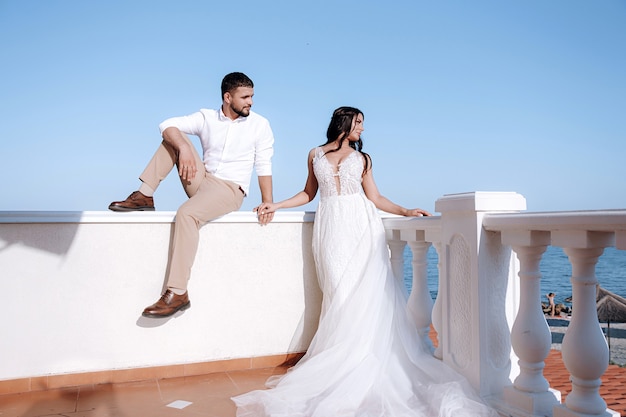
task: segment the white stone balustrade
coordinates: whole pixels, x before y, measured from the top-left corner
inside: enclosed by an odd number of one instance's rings
[[[52,213],[0,212],[0,279],[7,296],[3,306],[13,314],[0,325],[0,357],[5,358],[0,367],[0,381],[21,378],[250,358],[304,351],[315,330],[321,300],[310,249],[313,213],[278,212],[272,225],[259,227],[252,213],[233,213],[203,227],[198,255],[189,286],[193,308],[168,320],[141,319],[139,311],[157,297],[165,272],[174,213]],[[546,213],[525,213],[525,200],[520,194],[478,192],[444,196],[435,203],[442,216],[407,218],[383,214],[392,267],[397,279],[403,279],[405,247],[411,248],[413,276],[408,311],[426,343],[431,325],[437,332],[437,347],[433,354],[467,377],[479,394],[506,416],[549,416],[564,417],[615,416],[598,393],[608,362],[608,349],[595,311],[596,262],[606,246],[626,250],[626,210]],[[573,314],[562,345],[564,364],[571,374],[572,390],[561,404],[561,393],[550,388],[543,372],[552,337],[541,309],[539,262],[548,245],[563,247],[572,265]],[[427,285],[427,251],[431,245],[438,251],[438,297],[433,303]]]
[[[595,274],[596,264],[605,247],[614,246],[624,250],[624,232],[626,228],[626,210],[546,213],[490,214],[483,220],[484,230],[500,232],[503,244],[512,246],[520,260],[520,279],[522,284],[519,311],[512,332],[512,346],[520,360],[520,372],[513,385],[505,390],[505,405],[522,412],[522,416],[543,415],[563,417],[615,416],[620,414],[607,408],[599,393],[601,378],[608,366],[608,347],[598,321],[596,306],[596,285],[600,283]],[[538,262],[547,245],[561,247],[567,255],[572,266],[572,317],[562,343],[562,355],[564,363],[571,375],[572,389],[561,405],[559,392],[549,389],[543,375],[543,362],[549,351],[550,336],[545,317],[537,312],[540,296],[538,292],[539,279]]]
[[[412,290],[408,302],[408,311],[414,322],[424,344],[434,350],[429,335],[432,319],[433,301],[428,289],[427,262],[427,255],[432,239],[439,239],[441,223],[439,217],[407,219],[400,217],[393,217],[384,219],[392,266],[396,279],[402,281],[404,276],[404,263],[403,254],[405,246],[409,245],[412,255],[412,269],[413,273]],[[420,222],[418,227],[416,221]]]

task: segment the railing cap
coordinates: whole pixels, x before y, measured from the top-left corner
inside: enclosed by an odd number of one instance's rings
[[[470,193],[449,194],[445,195],[437,200],[435,204],[435,210],[442,213],[451,212],[488,212],[493,211],[497,212],[526,210],[526,200],[522,195],[515,192],[468,192]]]
[[[626,230],[626,210],[622,209],[613,209],[609,210],[570,211],[552,212],[531,212],[512,214],[499,214],[501,213],[488,214],[483,220],[483,225],[486,230],[494,231],[519,230],[551,231],[566,230],[599,231],[611,231]]]

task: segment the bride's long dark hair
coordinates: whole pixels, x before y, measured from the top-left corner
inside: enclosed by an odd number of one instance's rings
[[[338,148],[330,150],[327,153],[338,151],[352,130],[353,126],[353,122],[359,114],[363,115],[363,112],[358,109],[353,107],[344,106],[338,108],[334,111],[326,133],[327,141],[324,145],[331,143],[338,139]],[[364,155],[365,163],[364,171],[367,171],[370,167],[371,159],[369,155],[362,151],[363,143],[360,137],[358,141],[349,141],[349,146]]]

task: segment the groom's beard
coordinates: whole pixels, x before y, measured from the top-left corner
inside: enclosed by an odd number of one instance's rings
[[[231,105],[231,110],[235,112],[237,114],[242,117],[246,117],[249,116],[251,108],[250,106],[246,106],[238,109]]]

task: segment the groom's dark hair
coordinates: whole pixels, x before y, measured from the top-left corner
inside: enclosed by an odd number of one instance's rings
[[[222,80],[221,86],[222,100],[226,92],[231,92],[239,87],[248,87],[253,88],[254,86],[253,82],[248,76],[243,73],[239,72],[228,73]]]

